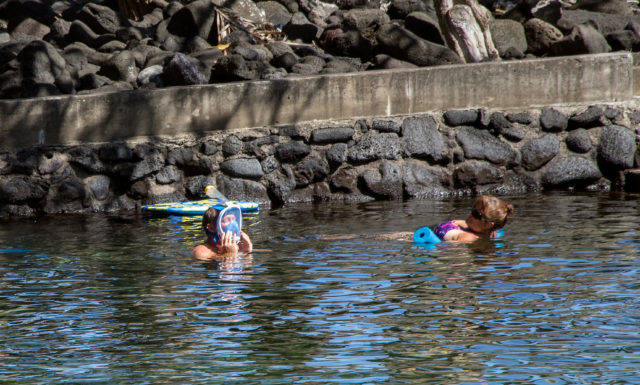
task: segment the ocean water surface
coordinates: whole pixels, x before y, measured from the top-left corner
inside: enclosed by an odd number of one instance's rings
[[[69,216],[0,220],[0,383],[156,384],[160,383],[193,384],[509,384],[640,383],[640,194],[554,192],[502,197],[517,207],[502,239],[471,245],[440,244],[436,249],[407,242],[371,238],[372,234],[412,230],[466,215],[473,201],[472,197],[430,201],[302,204],[273,209],[265,208],[245,219],[245,229],[260,252],[219,263],[201,263],[190,255],[191,248],[204,239],[198,218],[150,216],[141,214]]]

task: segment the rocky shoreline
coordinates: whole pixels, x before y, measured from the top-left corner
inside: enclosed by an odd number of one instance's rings
[[[321,201],[364,201],[378,199],[431,199],[487,193],[499,195],[542,191],[548,189],[567,189],[640,191],[640,179],[637,140],[640,110],[632,103],[628,105],[600,105],[546,108],[518,111],[491,111],[484,109],[455,110],[409,116],[312,123],[218,132],[207,136],[61,146],[40,146],[0,155],[0,217],[66,213],[138,211],[141,205],[174,201],[203,199],[205,185],[215,183],[224,194],[234,199],[253,201],[275,206],[289,203]]]
[[[443,43],[432,0],[393,0],[321,2],[317,0],[288,0],[255,2],[248,0],[228,2],[221,0],[171,1],[153,0],[146,15],[139,21],[123,18],[115,0],[90,2],[83,0],[34,1],[8,0],[0,4],[0,99],[15,99],[116,90],[148,89],[178,85],[196,85],[235,81],[280,79],[285,77],[460,63],[460,58]],[[619,50],[636,51],[640,50],[640,20],[637,3],[620,0],[598,1],[545,1],[481,1],[494,15],[491,25],[492,37],[502,59],[601,53]]]

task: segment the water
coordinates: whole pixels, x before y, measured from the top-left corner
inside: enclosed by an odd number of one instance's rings
[[[516,217],[507,226],[504,239],[475,246],[449,245],[432,251],[409,243],[367,238],[367,234],[415,229],[467,214],[472,199],[351,204],[300,205],[262,212],[244,220],[256,248],[267,249],[233,261],[217,264],[195,262],[189,250],[203,239],[197,220],[141,216],[72,216],[0,221],[0,383],[156,384],[161,383],[224,384],[444,384],[508,384],[639,383],[640,351],[640,259],[640,195],[552,193],[505,198],[516,206]],[[359,234],[352,239],[320,239],[318,235]]]

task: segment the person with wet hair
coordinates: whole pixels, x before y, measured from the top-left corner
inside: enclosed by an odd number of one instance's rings
[[[514,213],[514,206],[506,203],[500,199],[490,195],[481,195],[474,203],[466,219],[459,219],[453,220],[439,224],[433,229],[433,233],[443,241],[448,241],[470,243],[481,238],[495,237],[496,231],[504,226]]]
[[[249,253],[253,250],[253,246],[249,236],[238,228],[231,230],[231,226],[237,219],[234,215],[242,215],[238,212],[225,215],[219,222],[218,218],[221,212],[215,208],[211,207],[203,214],[202,225],[203,229],[207,235],[207,240],[203,243],[195,247],[192,252],[195,257],[200,260],[207,261],[237,256],[238,252]],[[219,228],[223,228],[222,232]]]

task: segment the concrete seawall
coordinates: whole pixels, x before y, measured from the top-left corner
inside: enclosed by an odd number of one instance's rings
[[[409,70],[394,70],[295,78],[273,81],[248,82],[199,86],[30,99],[0,101],[0,149],[9,151],[36,145],[50,145],[106,142],[140,137],[169,136],[188,134],[197,136],[215,131],[297,123],[307,121],[418,114],[433,111],[476,107],[507,109],[606,102],[620,102],[632,99],[634,74],[632,56],[627,53],[608,54],[420,68]]]
[[[551,189],[621,190],[640,191],[639,149],[640,107],[634,98],[633,81],[637,75],[630,54],[613,54],[337,75],[264,82],[253,82],[0,102],[0,216],[123,211],[139,210],[141,205],[204,198],[204,186],[214,183],[227,197],[269,204],[335,200],[360,201],[375,199],[431,199],[456,195],[525,193]]]

